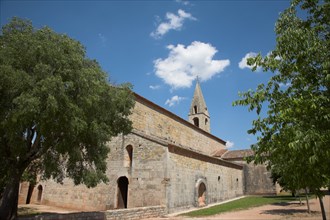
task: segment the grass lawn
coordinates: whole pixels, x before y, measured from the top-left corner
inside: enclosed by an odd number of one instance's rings
[[[194,211],[182,214],[182,215],[187,216],[193,217],[208,216],[217,214],[230,211],[246,209],[253,207],[261,206],[264,205],[269,204],[286,202],[298,200],[298,197],[286,196],[249,196],[244,198],[243,198],[230,202],[204,209]]]
[[[34,215],[41,214],[40,212],[33,208],[25,207],[18,207],[18,211],[17,212],[18,216],[23,216]]]

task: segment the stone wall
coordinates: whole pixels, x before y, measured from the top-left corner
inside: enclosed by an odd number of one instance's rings
[[[243,195],[243,175],[242,166],[237,165],[237,166],[225,162],[219,159],[213,158],[203,155],[198,155],[198,153],[193,154],[183,150],[178,151],[170,149],[169,156],[168,155],[170,173],[168,183],[168,210],[170,213],[193,207],[198,206],[198,188],[200,183],[204,183],[206,187],[206,205],[209,204],[214,203]]]
[[[249,165],[243,158],[236,158],[227,160],[241,165],[244,166],[244,194],[251,195],[259,195],[263,194],[267,195],[280,193],[279,192],[281,187],[277,184],[274,185],[272,180],[271,177],[270,171],[267,170],[266,165],[262,164],[255,165],[252,161]]]
[[[86,212],[74,213],[64,214],[50,213],[37,215],[33,216],[24,217],[20,217],[17,219],[24,220],[55,220],[53,219],[60,220],[116,220],[130,220],[160,217],[166,214],[166,208],[163,206],[154,206],[152,207],[147,207],[127,209],[115,210],[108,211],[102,212]]]
[[[167,148],[157,142],[135,134],[130,134],[119,139],[116,144],[115,140],[111,142],[112,149],[122,149],[117,151],[113,150],[109,156],[108,176],[112,179],[116,180],[121,176],[127,176],[129,180],[128,199],[128,208],[165,205],[165,187],[162,182],[166,174],[166,166],[165,161]],[[128,157],[126,147],[131,145],[133,149],[131,165]],[[112,200],[108,209],[116,208],[116,200]],[[117,183],[113,183],[113,189],[116,189]],[[116,198],[116,192],[114,191],[111,195]]]
[[[109,186],[101,182],[97,187],[93,188],[87,188],[86,186],[82,185],[75,186],[71,179],[64,179],[63,184],[60,184],[52,180],[41,182],[44,188],[42,197],[41,204],[54,206],[77,210],[82,211],[94,211],[105,210],[109,197],[108,190]]]
[[[28,182],[22,182],[19,187],[19,195],[18,204],[26,204],[26,200],[28,192],[29,184]],[[35,196],[36,193],[33,193],[32,196]]]
[[[155,206],[151,207],[146,207],[127,209],[115,210],[107,211],[105,212],[107,220],[135,220],[149,218],[154,218],[164,216],[166,213],[166,207],[162,206]]]
[[[181,146],[188,146],[194,150],[210,155],[216,151],[225,148],[225,142],[222,140],[199,128],[168,111],[158,106],[146,99],[136,94],[136,99],[137,99],[133,113],[131,116],[131,120],[133,121],[133,127],[139,131],[151,136],[157,137],[176,145]]]
[[[31,216],[22,217],[18,217],[19,220],[107,220],[106,215],[105,213],[101,212],[82,212],[80,213],[72,213],[64,214],[52,213],[42,214]]]
[[[267,171],[266,166],[264,165],[255,165],[251,163],[252,164],[245,164],[244,166],[245,186],[245,194],[276,194],[277,192],[276,185],[274,185],[271,178],[270,177],[270,171]]]
[[[62,185],[51,180],[40,183],[44,186],[42,204],[50,205],[88,211],[115,209],[117,208],[119,191],[117,182],[120,177],[124,177],[128,179],[128,183],[127,208],[164,205],[165,203],[165,187],[162,183],[165,177],[165,170],[166,166],[165,161],[165,152],[167,148],[160,144],[134,134],[130,134],[124,137],[119,136],[113,139],[109,144],[111,151],[108,158],[108,163],[107,176],[110,181],[106,184],[102,183],[94,188],[88,188],[83,185],[74,186],[71,180],[65,178]],[[132,158],[130,162],[128,154],[126,149],[127,146],[132,146]]]

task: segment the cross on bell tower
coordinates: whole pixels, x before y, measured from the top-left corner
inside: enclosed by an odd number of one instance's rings
[[[210,132],[210,118],[206,104],[203,96],[198,77],[197,76],[197,80],[193,98],[190,109],[188,117],[189,122],[202,129],[208,132]]]

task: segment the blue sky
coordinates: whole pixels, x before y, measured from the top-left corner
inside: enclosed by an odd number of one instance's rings
[[[274,31],[274,26],[280,12],[289,6],[290,2],[286,0],[236,0],[190,1],[168,0],[156,1],[149,0],[141,1],[93,1],[84,0],[58,1],[1,0],[0,18],[1,26],[9,22],[13,16],[29,19],[37,29],[46,25],[59,33],[64,33],[81,42],[86,48],[87,56],[98,61],[102,67],[109,75],[112,82],[117,83],[129,82],[133,84],[135,92],[187,120],[187,118],[194,90],[196,76],[200,78],[203,94],[210,114],[211,133],[228,142],[232,149],[246,149],[256,141],[256,137],[247,134],[247,130],[251,128],[252,120],[256,117],[255,113],[249,112],[246,107],[232,107],[232,101],[239,99],[238,92],[256,88],[259,83],[267,82],[271,74],[258,71],[253,73],[245,64],[243,58],[258,53],[265,55],[274,48],[276,37]]]

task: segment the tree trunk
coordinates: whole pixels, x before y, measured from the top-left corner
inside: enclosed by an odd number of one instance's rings
[[[307,188],[305,188],[305,192],[306,200],[307,208],[309,215],[311,213],[310,208],[308,194]]]
[[[296,196],[298,196],[299,200],[300,207],[301,205],[302,207],[302,202],[299,191],[298,189]]]
[[[17,218],[18,200],[19,186],[22,173],[23,172],[18,172],[12,176],[9,180],[7,184],[4,192],[0,202],[0,219],[3,220],[13,220]]]
[[[320,204],[322,215],[322,219],[325,220],[326,220],[326,215],[324,207],[322,195],[318,194],[318,196]]]
[[[35,186],[35,184],[31,182],[29,184],[28,192],[26,200],[26,204],[30,204],[31,197]]]

